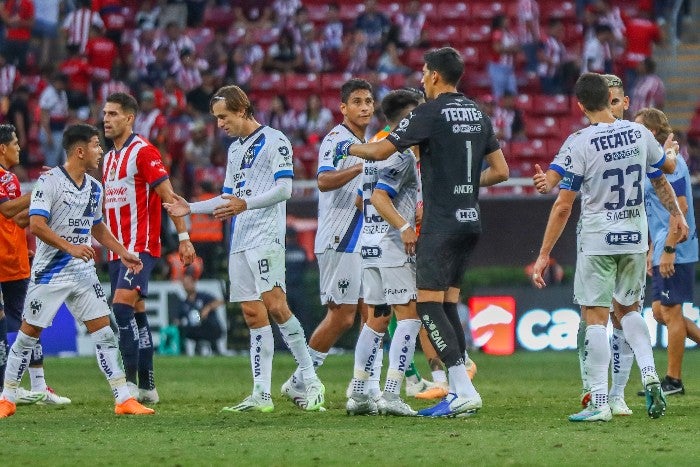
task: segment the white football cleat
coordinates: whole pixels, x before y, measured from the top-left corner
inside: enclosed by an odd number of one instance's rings
[[[597,407],[591,404],[588,407],[577,413],[569,416],[569,421],[576,422],[581,422],[610,421],[612,418],[612,412],[609,404]]]
[[[142,403],[151,404],[157,404],[160,399],[156,388],[148,390],[149,389],[139,389],[139,397],[137,398],[138,402]]]
[[[306,409],[306,391],[298,389],[296,387],[290,378],[282,385],[281,390],[282,395],[286,397],[291,401],[298,407],[302,409]]]
[[[43,392],[30,391],[18,386],[16,394],[16,405],[27,405],[36,403],[42,401],[46,398],[46,394]]]
[[[408,416],[417,416],[417,411],[413,410],[410,406],[397,395],[384,393],[377,403],[378,412],[383,415]]]
[[[274,408],[274,405],[269,394],[258,394],[254,393],[247,397],[240,403],[234,406],[225,407],[221,410],[224,412],[240,412],[257,411],[265,413],[273,412]]]
[[[354,394],[346,401],[346,411],[348,415],[377,415],[378,411],[377,404],[368,394],[362,395],[358,394]]]
[[[129,392],[130,396],[138,400],[140,393],[138,386],[134,383],[130,382],[127,382],[127,388]]]
[[[71,399],[57,394],[55,392],[53,389],[47,386],[47,390],[43,392],[46,397],[42,400],[37,402],[37,404],[54,405],[66,405],[71,403]]]
[[[611,409],[612,415],[617,416],[628,416],[633,414],[632,410],[628,407],[623,397],[624,396],[610,396],[609,399],[609,405]]]
[[[318,378],[306,384],[306,387],[304,409],[307,411],[322,411],[325,400],[325,387]]]

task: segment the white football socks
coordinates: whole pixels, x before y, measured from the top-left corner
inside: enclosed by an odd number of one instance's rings
[[[118,349],[118,341],[110,326],[106,326],[94,332],[90,336],[94,344],[98,366],[105,376],[109,383],[116,403],[122,403],[131,397],[130,393],[127,387],[125,373],[121,361]]]
[[[369,389],[367,383],[380,347],[381,345],[384,333],[377,333],[365,324],[359,334],[355,349],[354,368],[352,383],[352,393],[362,395],[368,394]]]
[[[637,312],[628,312],[620,321],[625,338],[634,353],[636,360],[641,372],[643,384],[646,384],[646,378],[659,379],[656,371],[648,328],[641,314]]]
[[[611,339],[611,377],[612,383],[609,395],[610,397],[617,396],[624,397],[624,391],[628,381],[634,359],[634,354],[632,349],[624,338],[624,333],[622,329],[613,328],[613,333]]]
[[[28,369],[31,385],[31,391],[39,392],[43,392],[47,390],[47,386],[45,381],[44,368],[42,367],[31,367],[31,365]]]
[[[16,393],[24,373],[30,361],[32,351],[39,338],[34,338],[27,335],[21,331],[18,331],[17,337],[11,348],[7,359],[4,386],[2,397],[12,402],[16,402]]]
[[[400,393],[402,382],[406,369],[412,360],[415,351],[416,339],[418,333],[421,325],[421,321],[417,319],[405,319],[398,321],[391,343],[389,351],[389,367],[385,384],[383,391],[399,395]]]
[[[317,378],[313,362],[307,346],[303,329],[300,323],[296,317],[292,314],[291,318],[282,324],[278,324],[281,334],[286,344],[296,361],[300,372],[304,381],[311,381]]]
[[[269,325],[254,329],[250,329],[250,359],[254,385],[253,394],[270,395],[271,391],[272,363],[274,352],[274,339],[271,326]]]
[[[378,395],[381,393],[380,384],[380,379],[382,371],[384,351],[382,346],[383,340],[377,351],[372,368],[369,375],[368,384],[368,390],[370,394],[374,395]]]
[[[309,346],[308,349],[309,354],[313,363],[314,371],[323,364],[329,353],[326,353],[315,350]],[[305,385],[303,376],[301,368],[298,366],[293,374],[291,378],[293,386],[298,390],[305,390]]]
[[[607,335],[606,326],[600,325],[589,325],[586,329],[585,339],[586,343],[585,347],[585,351],[587,355],[585,361],[585,368],[592,399],[596,407],[607,404],[608,400],[608,370],[610,359],[609,341]]]

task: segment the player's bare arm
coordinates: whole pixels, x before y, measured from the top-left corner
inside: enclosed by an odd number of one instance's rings
[[[539,288],[547,286],[542,276],[545,269],[549,264],[550,254],[553,248],[560,237],[566,225],[571,214],[574,201],[576,198],[576,192],[568,190],[561,190],[558,195],[552,207],[540,249],[539,255],[534,265],[532,279],[535,285]]]
[[[51,230],[47,223],[47,218],[40,215],[32,215],[30,218],[30,231],[45,243],[51,246],[67,253],[76,258],[82,259],[83,261],[87,262],[95,258],[95,250],[89,245],[75,245],[70,243]]]
[[[509,169],[503,153],[500,148],[497,150],[484,156],[488,166],[488,167],[481,172],[480,179],[480,186],[485,187],[494,185],[502,182],[508,180],[509,176]]]
[[[131,271],[135,274],[137,274],[141,271],[143,264],[138,256],[128,251],[114,236],[104,222],[99,222],[92,227],[91,232],[92,236],[102,245],[109,249],[119,256],[123,264]]]
[[[8,200],[0,204],[0,214],[9,219],[11,219],[24,210],[27,210],[29,206],[31,197],[31,193],[27,193],[15,199]]]
[[[374,160],[376,161],[388,159],[398,149],[389,141],[385,139],[376,142],[361,144],[351,144],[347,149],[347,155],[351,155],[359,157],[366,160]]]
[[[650,180],[661,203],[670,213],[669,226],[669,232],[678,235],[678,243],[685,241],[688,237],[689,231],[688,224],[678,203],[678,200],[674,191],[664,175]]]
[[[533,184],[540,194],[547,194],[561,181],[562,177],[555,171],[550,169],[545,172],[543,172],[539,164],[535,164],[535,168],[536,172],[533,176]]]
[[[195,251],[191,242],[188,237],[180,240],[178,249],[181,260],[185,266],[191,265],[195,257]],[[155,191],[164,203],[173,203],[175,194],[169,180],[165,180],[155,187]],[[179,236],[187,233],[186,225],[183,218],[170,215]]]
[[[19,226],[19,227],[24,228],[28,226],[29,224],[29,210],[28,208],[23,210],[14,216],[12,218],[13,222]]]
[[[370,201],[377,211],[391,226],[400,231],[402,241],[404,245],[405,252],[410,255],[415,255],[415,247],[417,240],[417,235],[413,226],[412,227],[396,209],[389,195],[385,190],[379,189],[375,189],[372,194]]]
[[[183,217],[191,213],[191,209],[188,202],[183,198],[176,194],[173,194],[173,201],[169,203],[163,202],[162,204],[165,209],[170,217]]]
[[[343,186],[362,173],[363,166],[362,162],[347,168],[338,170],[330,170],[322,172],[318,175],[317,180],[318,187],[321,192],[333,191]]]

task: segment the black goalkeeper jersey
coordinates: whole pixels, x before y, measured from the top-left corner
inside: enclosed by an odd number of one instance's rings
[[[500,148],[489,117],[482,113],[474,102],[460,93],[443,93],[435,99],[417,107],[393,129],[387,138],[400,151],[417,144],[420,149],[422,189],[424,208],[421,232],[454,234],[467,233],[477,233],[481,231],[480,213],[478,203],[479,185],[484,157]]]

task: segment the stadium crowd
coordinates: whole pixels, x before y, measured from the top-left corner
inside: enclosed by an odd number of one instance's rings
[[[623,77],[634,106],[664,108],[664,88],[651,57],[654,45],[663,43],[670,2],[647,0],[579,0],[573,3],[548,0],[511,0],[496,2],[354,0],[334,3],[311,0],[258,0],[254,1],[200,0],[6,0],[1,10],[4,29],[0,51],[0,119],[16,125],[22,153],[20,165],[15,169],[21,181],[35,180],[43,165],[54,166],[64,157],[58,140],[65,124],[81,121],[101,125],[101,109],[108,94],[123,90],[137,97],[141,109],[134,128],[159,148],[176,191],[194,199],[206,199],[221,191],[229,138],[217,130],[209,111],[209,99],[221,85],[236,84],[250,94],[259,121],[285,132],[294,146],[296,179],[315,179],[320,140],[341,118],[338,102],[340,85],[353,75],[372,83],[377,104],[389,90],[404,87],[418,88],[424,51],[448,44],[460,51],[468,68],[459,89],[477,100],[492,118],[513,176],[530,177],[536,163],[547,164],[567,134],[587,124],[571,99],[572,84],[581,71],[614,72]],[[224,244],[221,226],[202,216],[197,242],[209,252],[212,244]],[[675,133],[694,176],[700,171],[700,142]],[[366,133],[371,136],[385,123],[378,106]]]

